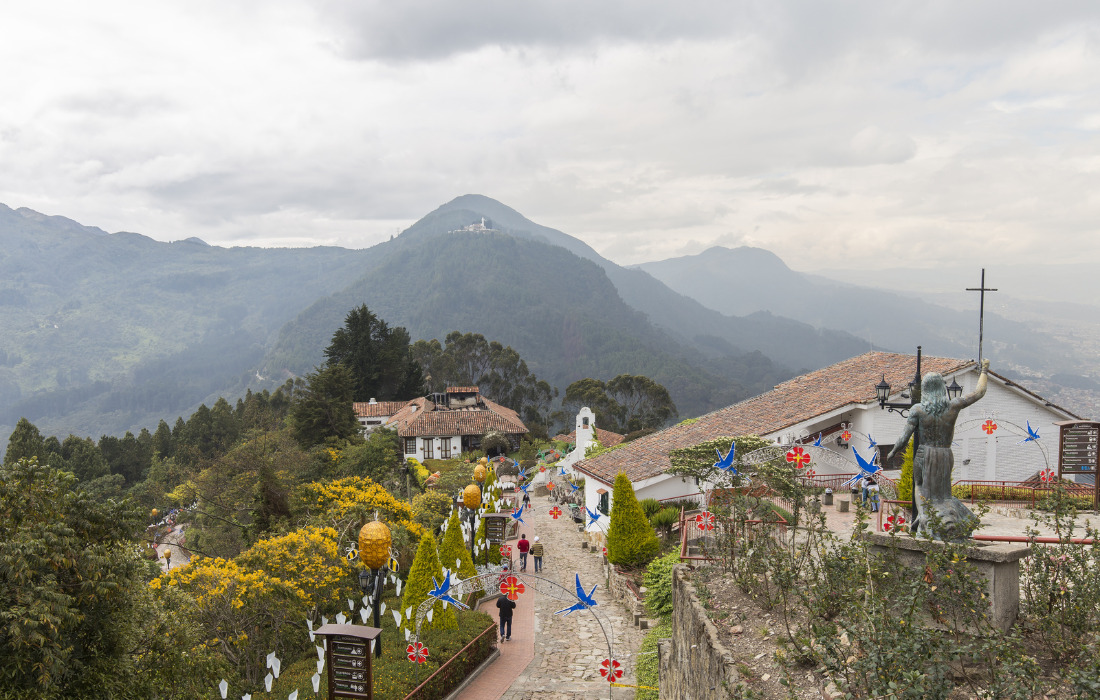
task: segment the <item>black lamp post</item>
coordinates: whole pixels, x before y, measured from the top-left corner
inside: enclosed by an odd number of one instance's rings
[[[384,578],[381,569],[376,570],[360,569],[358,576],[359,584],[364,594],[372,593],[372,607],[374,628],[381,628],[380,617],[380,608]],[[380,658],[382,654],[380,638],[375,641],[375,656]]]

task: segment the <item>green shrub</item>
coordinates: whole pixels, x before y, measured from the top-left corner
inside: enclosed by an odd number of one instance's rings
[[[650,517],[650,523],[661,536],[666,538],[671,536],[672,527],[678,523],[681,513],[680,508],[665,508]]]
[[[439,554],[442,567],[455,571],[457,578],[466,579],[477,575],[473,561],[464,538],[457,509],[452,511],[446,530],[439,547]]]
[[[639,502],[646,517],[651,518],[662,509],[662,505],[657,499],[651,498],[646,498]]]
[[[608,558],[611,563],[631,567],[643,566],[655,557],[661,546],[654,531],[637,500],[630,480],[622,471],[616,477],[613,493],[613,502],[608,535]]]
[[[637,689],[635,695],[636,700],[658,700],[659,696],[658,691],[650,688],[657,688],[659,684],[659,657],[657,653],[657,642],[663,638],[668,638],[672,636],[672,628],[671,621],[665,621],[649,631],[642,641],[637,658],[636,672],[637,685],[644,686]]]
[[[413,511],[414,521],[420,524],[433,533],[437,531],[452,509],[453,501],[447,494],[437,491],[427,491],[414,497],[411,503]]]
[[[428,592],[433,588],[432,583],[433,577],[438,581],[442,581],[443,575],[439,560],[436,541],[430,531],[421,538],[414,561],[408,575],[400,607],[403,616],[410,606],[415,617],[417,607],[429,597]],[[424,625],[436,629],[456,629],[457,623],[453,608],[444,605],[441,601],[437,601],[433,607],[433,621]],[[415,632],[415,619],[408,619],[403,622],[403,628]]]
[[[900,477],[897,485],[898,499],[904,502],[911,502],[913,498],[913,442],[911,438],[903,454],[903,460]]]
[[[650,562],[643,577],[643,583],[646,588],[645,601],[646,608],[653,614],[665,619],[671,615],[673,608],[672,590],[673,568],[680,561],[678,552],[671,552]]]

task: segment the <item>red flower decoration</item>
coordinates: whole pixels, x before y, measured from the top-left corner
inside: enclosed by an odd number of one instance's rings
[[[990,435],[998,429],[998,425],[991,419],[987,419],[981,426],[986,433]]]
[[[544,465],[540,465],[539,470],[540,472],[544,472],[546,471],[546,467]]]
[[[804,472],[803,476],[806,478],[811,478],[817,475],[814,469],[810,468]]]
[[[1054,481],[1056,477],[1055,471],[1049,469],[1045,469],[1040,472],[1040,480],[1044,483],[1048,483]]]
[[[551,517],[556,520],[562,513],[560,507],[554,506],[549,512]]]
[[[600,675],[612,683],[623,676],[623,670],[620,663],[616,660],[612,659],[604,659],[601,663],[599,669]]]
[[[525,592],[525,585],[513,576],[509,576],[500,584],[500,590],[508,599],[513,601],[517,600],[519,596]]]
[[[841,437],[842,441],[847,442],[849,442],[851,438],[851,432],[848,430],[846,430],[842,432]]]
[[[602,554],[605,556],[607,556],[607,549],[608,548],[604,547],[602,549]]]
[[[408,660],[417,663],[425,663],[428,656],[428,648],[422,643],[418,641],[413,644],[409,644],[406,650]]]
[[[511,549],[510,545],[503,544],[499,547],[499,551],[502,556],[511,556]]]
[[[906,521],[902,514],[888,516],[883,526],[883,529],[888,532],[892,529],[902,527]]]
[[[554,482],[549,482],[548,481],[547,486],[549,490],[553,490],[555,487],[556,486],[552,483]]]
[[[698,528],[705,531],[712,530],[714,529],[715,516],[709,512],[704,512],[696,516],[695,521]]]
[[[797,469],[801,469],[809,464],[811,460],[810,455],[805,452],[804,448],[800,447],[795,447],[786,453],[786,461],[789,462],[794,463]]]

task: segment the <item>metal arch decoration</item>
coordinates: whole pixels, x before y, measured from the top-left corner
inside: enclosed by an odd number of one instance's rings
[[[1029,420],[1025,426],[1020,426],[1013,422],[1002,419],[975,419],[961,422],[956,427],[956,435],[960,436],[971,430],[978,428],[985,430],[983,426],[989,420],[993,420],[996,426],[995,432],[999,433],[1003,431],[1009,434],[1024,438],[1015,445],[1032,445],[1038,449],[1043,459],[1044,467],[1048,469],[1052,468],[1044,441],[1038,437],[1038,431],[1030,426]],[[979,437],[991,436],[994,434],[986,431],[985,435],[979,435]],[[1032,432],[1036,436],[1031,438]]]
[[[610,620],[597,609],[597,603],[592,597],[598,585],[594,585],[591,591],[586,593],[580,583],[579,574],[575,574],[575,591],[571,591],[555,581],[535,574],[519,573],[509,573],[509,577],[523,583],[525,588],[559,601],[572,603],[559,612],[588,611],[599,626],[604,635],[608,651],[607,659],[614,661],[612,627]],[[407,649],[408,659],[417,663],[417,675],[419,679],[419,667],[427,658],[428,650],[419,640],[423,621],[438,599],[430,596],[417,607],[415,614],[415,631],[409,639],[409,645]],[[450,590],[453,596],[464,597],[477,590],[488,590],[489,586],[499,585],[501,576],[498,571],[452,582]],[[617,667],[610,663],[608,669],[621,669],[621,665]],[[622,676],[621,671],[616,674],[616,679]],[[421,652],[424,660],[417,660]]]

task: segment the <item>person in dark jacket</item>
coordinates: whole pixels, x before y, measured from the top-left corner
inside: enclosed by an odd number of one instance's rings
[[[501,642],[510,640],[513,612],[517,604],[501,594],[496,603],[499,613],[499,625]]]

